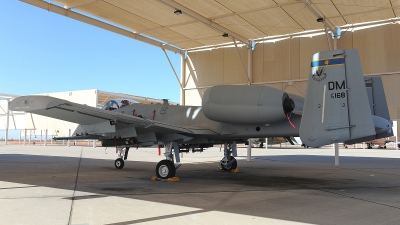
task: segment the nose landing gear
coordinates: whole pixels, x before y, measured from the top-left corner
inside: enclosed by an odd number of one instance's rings
[[[122,158],[118,158],[116,159],[114,164],[117,169],[122,169],[124,166],[124,160]]]
[[[234,156],[237,156],[236,143],[237,142],[232,142],[234,143],[224,144],[224,156],[222,160],[221,160],[219,164],[219,168],[224,171],[236,171],[237,169],[237,162]]]
[[[124,160],[126,160],[128,155],[129,149],[129,147],[124,148],[122,147],[117,147],[118,153],[118,157],[115,161],[114,164],[117,169],[122,169],[124,166]]]

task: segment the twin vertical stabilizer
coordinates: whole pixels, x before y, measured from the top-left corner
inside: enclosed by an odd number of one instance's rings
[[[349,50],[335,50],[322,52],[314,54],[311,64],[311,68],[306,97],[302,116],[301,125],[299,130],[301,139],[304,144],[313,147],[317,147],[328,144],[338,142],[343,142],[360,139],[360,138],[375,139],[376,132],[374,124],[375,119],[372,115],[360,61],[358,51],[354,49]],[[391,130],[391,125],[390,121],[385,119],[381,120],[378,119],[381,126]]]

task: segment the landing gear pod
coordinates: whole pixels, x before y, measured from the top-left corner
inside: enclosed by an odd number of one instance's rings
[[[272,123],[286,119],[286,114],[292,112],[295,107],[294,102],[287,93],[277,89],[265,86],[250,86],[222,85],[212,87],[206,90],[202,99],[202,106],[204,115],[209,119],[220,122],[240,124],[265,124]]]

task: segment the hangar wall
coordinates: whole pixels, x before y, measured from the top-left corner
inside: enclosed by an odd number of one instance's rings
[[[248,58],[252,57],[251,70],[251,85],[266,85],[278,88],[297,95],[305,96],[307,85],[307,78],[309,73],[311,57],[315,52],[329,50],[326,34],[324,34],[319,36],[287,38],[280,41],[256,44],[250,56],[247,49],[243,47],[236,49],[235,47],[193,52],[188,53],[182,73],[182,77],[184,85],[184,105],[201,105],[201,97],[208,86],[223,84],[247,84]],[[353,31],[342,32],[342,36],[338,41],[338,49],[357,48],[359,51],[364,74],[369,75],[381,76],[383,81],[391,118],[395,120],[400,118],[399,108],[400,104],[399,94],[400,74],[400,44],[399,40],[400,34],[400,24],[388,24],[371,28]],[[238,50],[242,58],[239,57]]]

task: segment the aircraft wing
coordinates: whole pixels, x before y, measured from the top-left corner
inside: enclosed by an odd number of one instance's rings
[[[104,110],[89,106],[71,102],[69,101],[47,96],[22,96],[16,98],[10,102],[10,110],[15,111],[23,111],[44,116],[84,125],[119,123],[125,124],[134,127],[138,127],[145,128],[152,132],[162,131],[164,132],[186,134],[215,134],[215,132],[205,128],[178,126],[151,120],[111,111]]]

